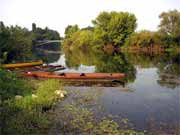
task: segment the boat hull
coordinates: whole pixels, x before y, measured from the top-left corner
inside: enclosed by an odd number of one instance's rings
[[[97,79],[103,80],[101,79],[112,80],[116,79],[118,80],[123,79],[125,76],[125,74],[121,73],[60,73],[44,72],[38,72],[34,71],[32,72],[28,72],[24,73],[24,76],[28,77],[45,78],[59,79],[66,80],[66,79],[69,80],[85,80],[89,79],[88,80],[94,79],[98,80]]]
[[[9,64],[3,64],[2,67],[7,69],[18,68],[30,67],[42,65],[43,63],[43,61],[34,61],[36,62],[23,63]]]

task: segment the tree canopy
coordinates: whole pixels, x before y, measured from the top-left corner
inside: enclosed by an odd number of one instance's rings
[[[64,47],[67,46],[83,46],[93,44],[93,46],[97,47],[102,46],[108,44],[112,44],[115,46],[120,46],[124,45],[125,42],[128,37],[135,31],[136,25],[136,19],[135,15],[127,12],[118,12],[112,11],[114,12],[102,12],[98,15],[96,19],[92,21],[92,22],[94,26],[89,26],[85,28],[79,29],[80,28],[76,25],[68,25],[66,29],[65,30],[65,36]]]
[[[23,60],[28,59],[31,57],[32,51],[31,53],[32,45],[32,36],[30,32],[25,28],[22,28],[18,26],[4,27],[6,26],[2,25],[4,23],[1,23],[0,30],[0,50],[1,54],[0,55],[1,62],[6,62],[16,60]]]
[[[35,41],[42,40],[60,40],[60,36],[58,32],[54,30],[52,30],[47,27],[46,27],[43,29],[39,27],[36,27],[36,25],[34,22],[32,25],[32,31],[33,37]]]
[[[35,45],[38,40],[59,40],[60,38],[59,33],[46,27],[45,29],[40,28],[36,27],[36,25],[34,22],[32,25],[32,31],[28,30],[27,28],[23,28],[19,26],[9,26],[11,27],[5,26],[3,22],[0,22],[0,63],[7,63],[17,61],[24,61],[29,60],[34,58],[32,50],[33,50],[33,45]]]
[[[65,29],[65,38],[70,38],[73,34],[74,33],[78,31],[79,30],[80,30],[78,26],[79,25],[68,25]]]
[[[151,44],[155,42],[154,38],[155,32],[148,31],[146,30],[142,30],[144,31],[137,32],[132,34],[127,41],[126,44],[127,45],[131,46],[132,45],[137,45],[142,47],[151,45]]]
[[[72,34],[70,38],[67,38],[65,39],[63,44],[66,49],[66,47],[75,48],[82,48],[87,47],[92,45],[93,41],[93,32],[89,30],[80,30],[76,32],[73,33],[75,34]]]
[[[176,10],[171,10],[173,11],[165,12],[161,13],[159,17],[160,17],[161,21],[159,27],[160,27],[160,31],[166,34],[167,35],[172,36],[174,38],[179,39],[180,37],[180,12]]]
[[[107,43],[111,43],[115,45],[120,45],[120,46],[124,44],[127,37],[131,35],[135,30],[136,26],[136,19],[135,15],[127,12],[118,12],[112,11],[114,12],[102,12],[98,15],[96,19],[92,21],[94,25],[95,29],[94,33],[95,35],[95,39],[102,39],[105,44]]]
[[[180,12],[177,10],[172,10],[168,12],[165,12],[161,13],[159,17],[161,20],[159,27],[161,29],[159,29],[162,34],[165,37],[164,40],[168,46],[177,45],[175,46],[180,46]]]

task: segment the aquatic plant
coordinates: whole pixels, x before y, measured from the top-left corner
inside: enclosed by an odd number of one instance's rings
[[[77,90],[69,91],[69,95],[71,99],[67,98],[68,101],[64,101],[66,102],[64,103],[61,102],[55,110],[55,114],[56,118],[53,129],[51,133],[51,134],[58,133],[66,135],[70,135],[68,134],[74,135],[78,134],[83,135],[135,135],[144,135],[144,133],[138,132],[130,128],[126,130],[127,126],[123,126],[115,121],[110,116],[101,118],[97,117],[96,114],[97,109],[98,108],[94,109],[93,108],[94,105],[98,106],[98,103],[99,97],[101,93],[99,92],[94,88],[89,90],[91,91],[81,91]],[[130,122],[126,119],[122,119],[122,124],[126,125]],[[103,111],[102,108],[99,108],[98,115],[100,111]],[[100,91],[102,90],[97,90]]]

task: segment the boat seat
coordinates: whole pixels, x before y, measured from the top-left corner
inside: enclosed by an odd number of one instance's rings
[[[57,75],[64,76],[65,76],[65,73],[63,72]]]
[[[81,73],[80,76],[85,76],[85,73]]]

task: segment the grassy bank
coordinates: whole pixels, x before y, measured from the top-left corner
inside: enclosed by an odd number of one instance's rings
[[[1,133],[4,135],[12,134],[15,135],[25,135],[32,134],[34,135],[47,134],[52,124],[51,110],[52,110],[54,105],[57,101],[58,100],[62,99],[64,93],[63,89],[59,83],[59,82],[55,80],[51,80],[36,82],[29,80],[30,81],[19,79],[16,74],[12,72],[6,71],[0,69],[0,78],[1,106]]]

